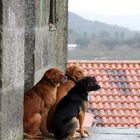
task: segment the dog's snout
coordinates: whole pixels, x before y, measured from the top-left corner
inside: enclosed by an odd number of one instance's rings
[[[101,88],[97,83],[97,90]]]

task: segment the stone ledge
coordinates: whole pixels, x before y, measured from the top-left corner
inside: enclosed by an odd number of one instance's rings
[[[91,128],[88,128],[89,130],[92,134],[92,136],[90,136],[87,138],[79,138],[75,140],[83,140],[81,139],[86,140],[140,140],[140,129],[130,128],[122,128],[106,127],[95,127]],[[53,140],[55,139],[49,138],[44,139],[47,140]]]

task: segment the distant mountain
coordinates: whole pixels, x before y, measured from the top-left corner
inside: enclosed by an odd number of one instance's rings
[[[105,32],[109,33],[109,35],[113,37],[116,33],[123,33],[123,36],[124,34],[125,38],[128,38],[133,36],[138,32],[134,31],[131,31],[127,28],[122,27],[117,25],[112,25],[108,24],[98,21],[93,21],[87,20],[80,16],[78,16],[78,15],[71,12],[69,12],[69,21],[68,19],[69,25],[68,23],[69,27],[69,31],[70,29],[72,30],[77,33],[77,34],[82,35],[86,33],[88,37],[89,36],[94,35],[98,36],[101,32],[105,31]]]
[[[77,14],[80,16],[84,17],[86,19],[94,21],[98,20],[98,21],[109,24],[114,25],[122,26],[130,29],[131,30],[136,31],[140,31],[140,14],[123,14],[113,15],[109,14],[111,15],[107,14],[109,15],[103,14],[98,14],[91,11],[89,12],[90,11],[86,11],[82,12],[76,13]]]

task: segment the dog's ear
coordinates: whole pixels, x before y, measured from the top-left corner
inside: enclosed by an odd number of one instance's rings
[[[67,78],[63,72],[58,68],[52,68],[48,70],[47,70],[44,75],[44,77],[50,80],[52,81],[50,82],[57,84],[57,83],[61,83],[62,81],[62,83],[66,81],[67,79]]]
[[[44,75],[44,77],[48,77],[46,78],[51,79],[51,76],[54,70],[54,68],[50,68],[52,69],[47,70]]]
[[[60,74],[60,73],[64,74],[57,68],[51,68],[45,72],[44,76],[48,78],[49,79],[53,79],[54,77],[58,77],[56,76]]]
[[[44,76],[49,78],[49,80],[52,74],[52,71],[54,70],[50,69],[46,71],[44,75]]]
[[[73,77],[74,77],[76,81],[78,81],[85,77],[85,70],[82,68],[81,68],[80,64],[79,66],[77,65],[76,64],[75,69],[73,72]]]
[[[72,67],[74,66],[70,66],[66,69],[66,73],[65,71],[66,75],[70,76],[72,72]]]
[[[94,75],[91,76],[94,82],[97,83],[97,81]]]
[[[78,81],[84,77],[85,76],[84,72],[85,73],[84,69],[81,68],[79,64],[75,64],[73,65],[68,67],[66,71],[66,75],[67,75],[72,78],[76,81]]]
[[[79,81],[79,82],[82,86],[83,88],[84,86],[85,90],[88,85],[89,81],[89,76],[86,76]]]

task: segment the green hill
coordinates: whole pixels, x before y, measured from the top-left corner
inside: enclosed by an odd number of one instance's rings
[[[138,32],[132,31],[129,30],[129,29],[115,25],[111,25],[97,21],[93,21],[87,20],[73,13],[69,12],[69,17],[68,24],[69,22],[68,26],[69,24],[69,30],[71,30],[78,34],[78,35],[82,35],[86,33],[87,36],[89,36],[93,35],[98,36],[104,32],[108,33],[109,36],[114,37],[115,37],[120,34],[123,34],[124,38],[134,37],[133,36]]]
[[[68,51],[68,59],[76,59],[83,60],[81,59],[88,60],[98,59],[113,60],[139,60],[140,58],[139,51],[140,53],[140,32],[132,31],[126,28],[115,25],[111,25],[107,24],[97,21],[90,21],[83,18],[73,13],[69,12],[69,26],[68,39],[68,43],[73,43],[77,44],[77,46],[74,50]]]

